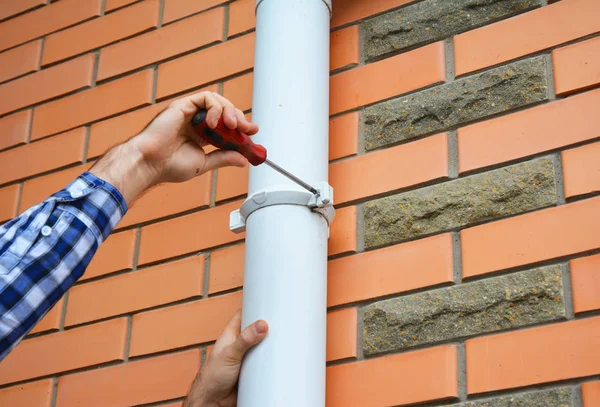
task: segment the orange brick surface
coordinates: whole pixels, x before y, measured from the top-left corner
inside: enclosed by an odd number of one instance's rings
[[[88,279],[115,272],[124,270],[128,270],[132,268],[136,237],[136,230],[130,230],[113,234],[101,245],[87,269],[84,275],[82,276],[81,281]]]
[[[86,132],[84,128],[79,128],[52,138],[5,151],[0,153],[0,184],[34,175],[76,163],[80,163],[83,159]],[[28,162],[27,166],[19,165],[24,162]],[[49,155],[49,151],[54,152]]]
[[[360,49],[359,36],[359,27],[357,25],[336,31],[331,34],[330,53],[330,69],[333,70],[354,66],[360,62],[359,47]]]
[[[245,246],[242,244],[230,247],[213,251],[211,254],[208,292],[211,294],[239,287],[243,285],[244,259],[244,254]]]
[[[593,382],[589,382],[582,384],[581,389],[582,395],[582,399],[584,407],[592,407],[600,404],[600,382],[597,381]]]
[[[591,87],[600,83],[600,38],[593,39],[555,50],[552,54],[554,67],[555,81],[555,90],[558,95],[563,95]]]
[[[538,262],[595,249],[600,247],[600,236],[595,232],[600,225],[600,217],[594,215],[600,208],[600,197],[544,210],[478,226],[461,231],[463,276],[468,277]]]
[[[356,357],[357,353],[357,336],[358,312],[356,308],[348,308],[327,313],[327,361]]]
[[[196,296],[201,296],[203,291],[204,256],[195,256],[190,258],[121,275],[91,283],[79,285],[71,290],[68,303],[65,324],[67,326],[123,314],[177,301]],[[114,298],[110,301],[104,301],[105,298]]]
[[[335,306],[439,284],[452,282],[453,277],[452,254],[452,242],[450,234],[444,234],[352,256],[330,261],[328,269],[328,306]]]
[[[178,353],[145,360],[135,361],[125,364],[64,376],[59,379],[59,390],[57,396],[57,407],[64,407],[78,406],[84,404],[89,406],[90,400],[94,405],[110,407],[151,403],[185,396],[200,366],[200,350],[191,350]]]
[[[330,236],[328,248],[328,255],[334,255],[355,252],[357,248],[357,211],[356,207],[347,207],[336,210],[336,216],[330,227]]]
[[[8,113],[49,99],[58,97],[77,90],[86,88],[91,86],[94,66],[95,56],[90,54],[78,58],[10,82],[0,86],[0,114]]]
[[[224,8],[219,8],[148,33],[104,48],[100,51],[100,61],[98,71],[98,79],[101,80],[151,64],[221,40],[223,36],[224,22]]]
[[[64,297],[59,300],[45,316],[34,327],[30,332],[31,334],[49,331],[54,331],[60,328],[64,305]]]
[[[565,196],[568,198],[579,195],[600,191],[600,143],[597,143],[570,150],[566,150],[562,154],[563,163]]]
[[[3,136],[0,139],[0,150],[25,143],[28,139],[30,128],[32,115],[31,114],[31,110],[25,110],[0,118],[0,132]]]
[[[21,0],[17,1],[9,1],[3,2],[0,6],[0,20],[3,20],[12,16],[38,7],[47,4],[47,0]]]
[[[46,380],[37,381],[13,386],[6,388],[0,390],[0,403],[4,406],[25,406],[50,407],[52,393],[53,383],[52,379],[44,379]]]
[[[360,117],[357,111],[340,116],[338,116],[330,120],[329,135],[329,159],[332,160],[358,154],[359,124]]]
[[[596,90],[506,116],[475,124],[458,130],[459,170],[463,172],[520,158],[562,147],[598,137],[596,124],[593,119],[595,110],[594,106],[600,102],[600,90]]]
[[[354,21],[365,18],[378,13],[408,4],[409,4],[415,0],[387,0],[369,1],[343,0],[333,0],[332,5],[333,13],[331,23],[332,28],[347,24]]]
[[[248,185],[249,164],[244,167],[226,167],[218,169],[217,174],[216,199],[217,202],[242,196],[247,193]]]
[[[32,129],[32,140],[105,118],[106,117],[130,109],[148,104],[152,101],[153,82],[154,76],[152,70],[147,70],[80,93],[51,102],[36,109]]]
[[[455,58],[456,74],[461,75],[543,50],[600,31],[600,25],[596,17],[600,11],[600,4],[595,0],[567,0],[554,3],[546,7],[531,11],[497,23],[466,32],[455,37]]]
[[[434,348],[330,367],[327,370],[327,407],[357,406],[375,406],[404,405],[421,402],[457,397],[458,393],[457,378],[457,351],[453,345]]]
[[[102,0],[62,0],[14,18],[0,24],[0,51],[4,50],[78,23],[99,16],[101,12],[101,6]]]
[[[595,255],[572,260],[570,266],[573,294],[574,311],[577,313],[600,309],[600,255]]]
[[[136,314],[133,318],[130,355],[134,356],[163,351],[216,340],[227,323],[236,311],[241,308],[242,300],[241,292],[224,295],[156,310]],[[160,326],[160,330],[155,329]]]
[[[600,338],[600,318],[596,317],[524,330],[468,340],[466,346],[467,389],[469,394],[486,392],[549,382],[598,374],[600,370],[600,355],[595,345]]]
[[[249,110],[252,106],[253,75],[254,74],[246,74],[227,81],[223,83],[223,96],[230,100],[237,108],[243,111]]]
[[[13,78],[37,71],[40,65],[41,45],[41,40],[36,40],[0,54],[0,83],[4,82]]]
[[[224,0],[165,0],[163,21],[165,24],[199,12],[215,6],[224,3]]]
[[[130,4],[140,0],[106,0],[105,12],[110,12]]]
[[[398,95],[445,80],[444,53],[444,47],[442,43],[435,43],[416,50],[334,75],[330,82],[330,115],[342,112]]]
[[[46,37],[41,64],[45,65],[56,62],[71,56],[76,55],[145,31],[154,28],[158,25],[159,0],[145,0],[137,4],[119,11]]]
[[[71,330],[38,337],[25,340],[6,357],[0,366],[0,383],[4,384],[94,365],[123,359],[124,355],[127,322],[125,318],[120,318]],[[78,349],[83,349],[86,351],[73,351]],[[35,363],[28,362],[35,359]]]
[[[254,28],[256,23],[255,18],[255,14],[256,0],[237,0],[229,4],[229,13],[230,17],[229,20],[228,35],[231,36],[236,35]]]
[[[5,187],[0,189],[0,222],[8,220],[12,218],[16,215],[19,196],[22,187],[18,184],[14,185]]]

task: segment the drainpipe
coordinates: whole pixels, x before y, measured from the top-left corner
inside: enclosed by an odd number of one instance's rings
[[[258,319],[265,319],[271,327],[267,338],[247,355],[242,368],[238,400],[238,407],[325,407],[327,255],[329,224],[333,218],[333,193],[328,184],[329,72],[329,51],[331,0],[257,0],[257,13],[254,77],[253,120],[261,127],[254,140],[267,148],[269,158],[319,190],[320,196],[316,197],[265,165],[250,168],[248,197],[240,210],[232,213],[230,227],[236,231],[246,230],[245,266],[243,304],[243,328]]]

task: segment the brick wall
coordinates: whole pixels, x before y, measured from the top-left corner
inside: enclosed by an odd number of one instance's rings
[[[600,103],[600,3],[596,0],[334,0],[331,63],[330,183],[335,187],[338,216],[330,232],[327,406],[396,406],[412,404],[467,406],[552,406],[591,407],[600,405],[600,162],[600,132],[595,124]],[[250,114],[254,35],[253,0],[11,0],[0,3],[0,219],[7,220],[66,184],[111,146],[136,134],[173,98],[202,88],[220,92]],[[228,318],[242,302],[243,236],[228,232],[228,212],[239,207],[246,190],[246,169],[222,169],[186,183],[156,187],[136,203],[98,253],[84,276],[0,366],[0,404],[7,406],[67,406],[179,405],[196,371]]]

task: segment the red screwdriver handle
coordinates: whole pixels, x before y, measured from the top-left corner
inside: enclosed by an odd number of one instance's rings
[[[236,130],[229,129],[225,124],[221,116],[215,129],[211,129],[206,122],[206,110],[200,109],[194,116],[191,123],[196,133],[206,142],[220,149],[236,151],[243,155],[252,165],[256,166],[261,164],[267,159],[267,151],[262,145],[256,144],[251,140],[249,136]]]

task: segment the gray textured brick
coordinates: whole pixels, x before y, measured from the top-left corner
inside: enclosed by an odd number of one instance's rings
[[[368,59],[374,59],[389,53],[439,40],[464,31],[508,17],[516,13],[539,6],[539,0],[426,0],[371,19],[365,22],[365,53]]]
[[[414,137],[447,129],[496,114],[543,101],[548,99],[546,65],[544,57],[536,57],[517,62],[413,94],[377,104],[366,108],[364,112],[365,124],[365,148],[369,150]]]
[[[364,317],[363,351],[365,355],[373,355],[383,352],[400,350],[423,344],[428,344],[506,329],[519,327],[564,318],[565,312],[561,270],[558,265],[550,266],[416,294],[377,302],[366,307]]]
[[[556,204],[557,198],[554,166],[552,158],[546,157],[502,168],[375,200],[365,204],[365,247],[372,248],[398,242],[425,235],[440,232],[496,218],[515,214]]]

